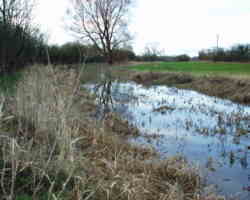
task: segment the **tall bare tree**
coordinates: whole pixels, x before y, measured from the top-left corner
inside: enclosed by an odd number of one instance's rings
[[[114,49],[118,48],[125,43],[131,40],[130,33],[129,35],[127,27],[128,21],[128,12],[131,4],[131,0],[72,0],[72,9],[68,12],[72,18],[72,23],[70,29],[81,39],[90,43],[94,45],[101,54],[106,57],[108,63],[113,65],[113,53]]]

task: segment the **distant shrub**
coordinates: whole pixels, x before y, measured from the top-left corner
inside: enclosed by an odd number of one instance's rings
[[[52,64],[75,64],[84,62],[91,63],[101,63],[106,62],[106,60],[105,56],[101,55],[94,46],[90,46],[82,44],[75,42],[71,42],[60,46],[56,45],[48,46],[50,59]],[[113,52],[113,58],[114,62],[122,62],[130,60],[135,60],[135,54],[132,50],[120,49],[114,49]]]
[[[250,44],[241,44],[233,46],[229,49],[218,48],[214,48],[210,49],[202,50],[199,52],[199,59],[202,60],[218,61],[233,62],[249,62],[250,60]]]
[[[190,56],[189,56],[185,54],[177,56],[176,57],[176,61],[183,62],[190,61],[191,60]]]

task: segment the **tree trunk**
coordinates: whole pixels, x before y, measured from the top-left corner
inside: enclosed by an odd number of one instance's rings
[[[109,65],[113,65],[114,61],[113,60],[113,53],[111,52],[109,52],[107,56],[107,62]]]

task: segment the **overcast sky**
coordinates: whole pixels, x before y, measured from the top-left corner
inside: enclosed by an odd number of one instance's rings
[[[183,54],[186,53],[190,55],[197,55],[199,50],[212,47],[216,45],[216,34],[220,35],[219,46],[226,48],[239,43],[250,43],[250,0],[138,0],[132,11],[130,30],[134,36],[133,46],[136,53],[140,53],[148,43],[153,43],[158,44],[159,48],[164,49],[167,55]],[[50,43],[62,44],[72,39],[64,27],[64,18],[67,7],[70,0],[38,0],[36,15],[36,20],[42,26],[42,30],[48,32],[50,37]]]

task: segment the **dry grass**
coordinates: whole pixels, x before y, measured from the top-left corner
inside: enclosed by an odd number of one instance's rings
[[[97,121],[89,116],[95,107],[93,98],[80,88],[80,74],[73,71],[55,69],[51,66],[35,66],[24,72],[24,79],[19,82],[14,99],[7,103],[4,98],[0,98],[0,138],[0,199],[9,200],[19,199],[58,199],[81,200],[86,199],[101,200],[166,200],[208,200],[201,193],[201,184],[197,168],[191,166],[182,158],[178,157],[160,161],[156,152],[151,148],[138,146],[128,143],[124,136],[133,135],[138,132],[133,128],[129,127],[127,123],[112,115],[107,116],[103,121]]]
[[[232,100],[232,101],[244,104],[250,104],[250,81],[249,77],[243,76],[217,76],[213,75],[199,76],[192,75],[187,73],[165,72],[140,72],[129,76],[128,77],[132,80],[142,84],[149,85],[155,84],[160,85],[165,85],[172,86],[180,88],[188,89],[192,89],[211,96],[216,96],[218,97]]]

